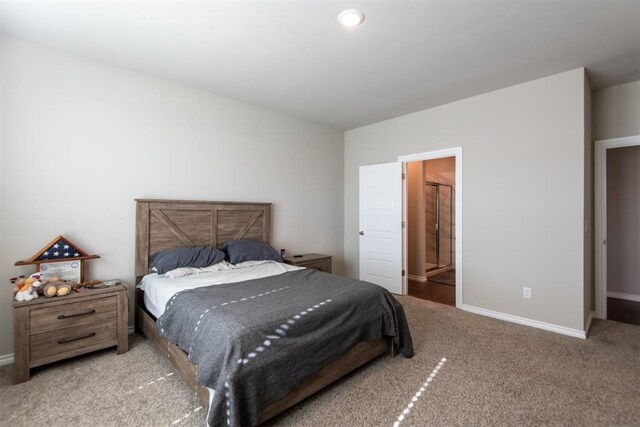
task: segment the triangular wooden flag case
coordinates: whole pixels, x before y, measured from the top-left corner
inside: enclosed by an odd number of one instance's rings
[[[84,261],[90,259],[96,259],[101,257],[97,255],[90,255],[68,239],[61,235],[59,235],[37,252],[33,256],[27,260],[19,261],[14,264],[17,266],[32,265],[36,265],[37,272],[41,270],[41,264],[76,261],[80,262],[81,281],[84,281]]]

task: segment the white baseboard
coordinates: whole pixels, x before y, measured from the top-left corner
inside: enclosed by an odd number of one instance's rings
[[[607,293],[607,297],[632,301],[639,302],[640,302],[640,295],[623,293],[608,291]]]
[[[13,364],[14,360],[14,353],[4,355],[0,355],[0,366],[4,366],[6,365]],[[132,325],[128,327],[128,334],[130,335],[134,334],[135,330],[135,326]]]
[[[4,366],[6,365],[13,364],[14,360],[14,355],[12,352],[11,354],[1,355],[0,356],[0,366]]]
[[[512,315],[494,311],[468,305],[463,305],[462,310],[466,311],[510,322],[528,326],[561,334],[583,339],[586,339],[586,332],[581,330],[538,321],[530,319]]]
[[[424,276],[418,276],[409,274],[408,277],[409,280],[420,282],[427,282],[427,278]]]

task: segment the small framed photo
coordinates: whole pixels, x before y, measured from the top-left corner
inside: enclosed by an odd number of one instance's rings
[[[71,260],[73,261],[62,262],[40,263],[40,270],[43,274],[43,278],[46,279],[56,277],[62,280],[70,280],[79,283],[82,281],[82,263],[78,260]]]

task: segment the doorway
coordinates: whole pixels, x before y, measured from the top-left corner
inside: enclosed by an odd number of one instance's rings
[[[596,141],[595,164],[595,212],[596,216],[595,241],[596,256],[595,260],[596,274],[595,301],[596,317],[640,325],[640,266],[637,261],[640,254],[640,136]]]
[[[406,253],[408,270],[408,293],[415,297],[449,305],[455,306],[455,267],[453,258],[455,245],[454,218],[455,207],[453,198],[455,190],[455,156],[406,163],[407,211],[407,232],[408,248]]]
[[[463,308],[462,239],[462,147],[441,150],[398,157],[397,162],[359,166],[359,278],[382,286],[393,294],[408,295],[409,263],[409,242],[407,231],[408,215],[408,206],[414,206],[408,202],[408,190],[421,192],[420,200],[424,200],[424,188],[422,184],[427,181],[437,183],[441,182],[423,176],[420,171],[419,186],[407,186],[407,172],[412,169],[409,165],[413,163],[420,164],[427,160],[453,158],[455,166],[453,174],[454,180],[452,191],[442,190],[442,198],[449,194],[453,204],[450,228],[455,238],[448,243],[452,246],[449,250],[444,242],[439,248],[444,263],[447,251],[452,250],[451,260],[452,265],[444,267],[453,277],[455,301],[455,307]],[[419,259],[418,273],[426,280],[426,255],[413,259]],[[422,201],[420,227],[426,231],[424,204]],[[446,216],[441,211],[446,208],[446,202],[441,202],[439,227]],[[426,254],[426,243],[417,249]],[[440,273],[439,269],[433,269],[429,274]]]
[[[399,157],[406,175],[403,181],[404,201],[403,211],[404,215],[404,267],[407,273],[405,279],[407,293],[415,297],[453,306],[462,307],[462,264],[461,217],[462,195],[461,191],[462,177],[462,148],[444,150]]]

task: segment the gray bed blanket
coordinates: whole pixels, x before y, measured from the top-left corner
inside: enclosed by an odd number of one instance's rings
[[[316,373],[342,355],[358,342],[393,337],[394,347],[407,358],[413,355],[412,341],[403,308],[387,290],[370,283],[346,278],[309,269],[304,269],[244,282],[203,287],[179,292],[168,301],[165,312],[156,322],[160,334],[188,353],[190,361],[197,365],[197,383],[215,390],[208,416],[210,426],[250,426],[258,424],[261,411],[269,404],[283,398],[297,384]]]

